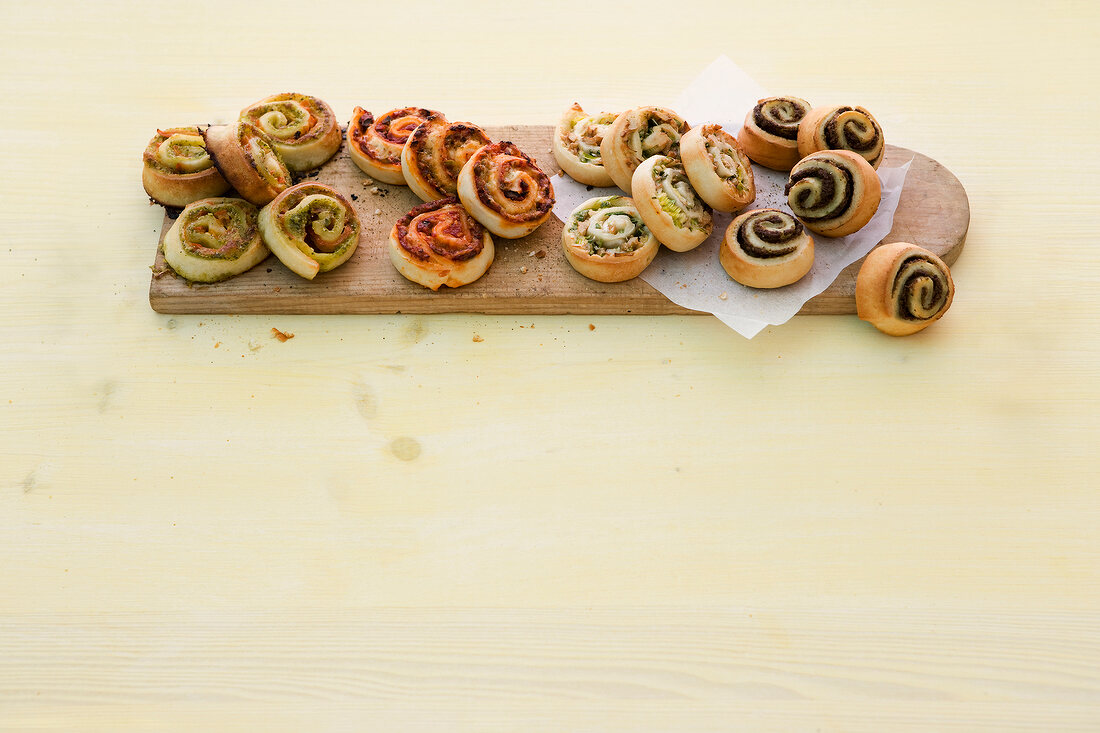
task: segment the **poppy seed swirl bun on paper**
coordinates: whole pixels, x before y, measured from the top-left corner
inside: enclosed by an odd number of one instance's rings
[[[550,217],[555,198],[553,188],[548,176],[536,165],[534,161],[511,142],[503,141],[483,146],[466,162],[460,173],[458,181],[458,196],[469,213],[495,235],[509,239],[515,239],[531,233]]]
[[[876,170],[879,166],[885,154],[885,144],[882,129],[872,115],[862,107],[833,106],[813,108],[800,123],[797,139],[799,154],[804,157],[821,150],[849,150],[861,156]]]
[[[713,209],[724,212],[734,212],[750,204],[756,197],[755,183],[750,160],[743,151],[735,138],[716,124],[708,124],[688,130],[680,140],[680,154],[684,169],[692,186],[701,198]]]
[[[801,122],[812,108],[807,101],[793,96],[763,98],[748,114],[738,135],[738,140],[746,154],[755,162],[768,168],[781,171],[789,171],[801,158],[798,145],[798,135]]]
[[[858,318],[869,322],[881,331],[890,335],[901,336],[912,334],[927,327],[944,315],[953,301],[954,285],[949,268],[939,257],[927,250],[911,243],[898,242],[879,246],[867,256],[857,276],[856,301]]]
[[[276,149],[271,138],[258,128],[250,123],[239,121],[229,125],[213,126],[202,131],[206,147],[216,167],[241,197],[258,206],[264,206],[291,185],[291,173]]]
[[[600,147],[602,161],[614,184],[626,192],[630,192],[633,172],[645,159],[656,155],[679,156],[679,142],[681,137],[689,128],[688,123],[673,111],[658,107],[637,107],[621,113],[605,132]]]
[[[241,120],[254,124],[272,139],[275,147],[289,168],[295,172],[304,172],[318,167],[331,158],[339,149],[343,137],[333,111],[326,102],[315,97],[293,93],[284,93],[270,96],[245,108],[240,115]]]
[[[790,208],[810,230],[827,237],[837,237],[854,233],[868,223],[877,211],[881,197],[881,183],[875,170],[860,156],[849,151],[832,150],[815,153],[803,159],[792,169],[785,190]]]
[[[214,165],[197,126],[159,129],[143,153],[143,186],[147,194],[157,203],[167,206],[181,207],[196,200],[219,196],[229,190],[229,184]]]
[[[580,104],[574,103],[563,114],[552,136],[552,151],[556,161],[565,173],[579,183],[596,187],[611,187],[614,183],[603,164],[600,147],[606,131],[617,117],[616,113],[603,112],[593,115],[586,114]]]
[[[579,274],[596,281],[609,283],[626,281],[639,275],[654,259],[660,247],[660,243],[645,224],[630,198],[623,196],[592,198],[576,208],[565,223],[562,235],[562,246],[567,261]]]
[[[814,243],[801,223],[789,213],[775,209],[757,209],[740,215],[734,219],[726,230],[720,250],[720,263],[731,278],[744,285],[757,288],[777,288],[796,282],[808,273],[814,262]]]
[[[263,261],[269,253],[262,239],[257,222],[257,208],[247,201],[237,198],[210,198],[196,201],[186,206],[165,235],[162,245],[165,260],[171,269],[185,279],[196,282],[213,283],[241,274]]]
[[[452,196],[416,206],[394,224],[388,243],[388,249],[391,262],[401,275],[407,279],[435,291],[444,285],[455,288],[474,282],[488,270],[496,255],[492,237],[462,206],[456,197]]]
[[[298,184],[286,190],[261,210],[258,221],[264,240],[281,262],[298,275],[311,280],[319,273],[334,269],[348,260],[357,249],[361,229],[358,217],[350,202],[334,189],[326,185],[306,182]]]
[[[442,117],[441,113],[422,108],[409,107],[391,110],[376,118],[368,111],[356,106],[347,131],[347,139],[349,155],[354,163],[365,173],[384,183],[394,185],[406,185],[401,166],[401,154],[405,144],[415,129],[432,114]]]
[[[472,155],[491,141],[483,130],[475,125],[463,122],[450,123],[442,114],[432,113],[410,135],[402,150],[401,163],[404,178],[411,191],[426,203],[457,194],[459,173]]]
[[[673,251],[684,252],[695,248],[708,238],[713,229],[713,219],[710,209],[697,195],[679,161],[661,154],[646,159],[634,172],[632,179],[632,195],[636,206],[643,220],[660,242]]]

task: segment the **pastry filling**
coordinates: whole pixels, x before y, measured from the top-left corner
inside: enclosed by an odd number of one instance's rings
[[[799,164],[792,172],[784,191],[788,198],[788,202],[795,214],[804,220],[811,221],[821,221],[844,216],[850,211],[854,192],[854,178],[852,172],[840,163],[824,159],[815,159]]]
[[[746,168],[747,164],[743,153],[727,140],[718,135],[711,134],[705,137],[705,147],[710,158],[716,174],[732,189],[738,194],[745,193],[748,189]]]
[[[376,122],[372,114],[357,106],[355,113],[356,124],[352,127],[351,138],[357,149],[364,155],[388,166],[399,166],[401,152],[405,143],[419,125],[434,112],[420,108],[404,108],[392,110],[384,114]]]
[[[196,127],[185,127],[158,131],[144,153],[143,158],[147,164],[169,173],[182,174],[196,173],[210,168],[213,164],[206,149],[204,140]]]
[[[269,142],[261,134],[256,134],[257,130],[249,125],[241,125],[239,129],[239,140],[245,148],[249,160],[252,166],[266,183],[277,188],[285,188],[289,186],[290,180],[290,172],[278,154]]]
[[[804,240],[804,229],[801,223],[787,212],[768,208],[748,217],[741,224],[736,233],[736,239],[740,248],[749,256],[760,259],[768,259],[782,257],[796,251]]]
[[[872,160],[877,157],[883,144],[881,130],[875,121],[861,109],[848,107],[840,107],[825,122],[822,129],[825,142],[829,149],[848,149]]]
[[[454,261],[465,261],[477,256],[484,248],[484,231],[480,224],[460,205],[456,197],[451,196],[434,202],[429,202],[415,207],[396,223],[395,230],[398,244],[415,259],[426,262],[435,256]]]
[[[302,251],[308,255],[336,253],[356,240],[357,225],[342,202],[323,192],[306,193],[295,202],[287,200],[284,204],[286,208],[280,219],[283,229]]]
[[[478,149],[491,142],[480,128],[466,123],[447,123],[440,115],[435,115],[416,129],[409,142],[415,152],[415,158],[420,175],[425,178],[432,187],[447,194],[457,193],[457,177],[462,168]]]
[[[600,148],[606,130],[615,119],[617,115],[613,113],[602,113],[594,116],[582,116],[573,121],[571,127],[563,130],[561,134],[561,140],[565,148],[577,158],[580,162],[603,167]]]
[[[555,199],[549,177],[535,164],[533,160],[512,143],[507,141],[487,145],[477,155],[473,163],[474,180],[478,198],[484,205],[510,221],[519,222],[533,221],[542,218],[551,210]]]
[[[809,110],[800,100],[784,97],[762,99],[753,110],[753,120],[757,127],[764,131],[781,138],[794,141],[797,137],[799,124]]]
[[[607,197],[598,200],[589,208],[582,209],[573,215],[569,228],[579,246],[584,248],[588,254],[596,256],[619,256],[633,253],[649,240],[651,235],[631,201],[624,197]]]
[[[321,108],[309,96],[290,94],[254,105],[243,112],[242,116],[274,139],[287,144],[294,144],[322,134],[326,125],[322,124],[319,115],[323,114]]]
[[[183,249],[190,256],[211,260],[237,260],[246,252],[259,235],[256,221],[257,209],[246,201],[235,200],[231,202],[203,203],[186,208],[181,215],[180,226],[180,238]]]
[[[679,156],[679,139],[687,127],[686,122],[678,117],[662,112],[650,112],[633,119],[626,126],[623,133],[624,141],[637,163],[656,155]]]
[[[927,258],[919,255],[911,255],[901,260],[890,287],[889,299],[896,317],[911,321],[927,320],[937,315],[946,305],[950,287],[947,277],[938,265]]]
[[[678,165],[670,165],[663,162],[653,166],[652,176],[656,191],[655,198],[661,210],[669,216],[677,228],[695,230],[706,230],[712,223],[710,207],[700,200],[691,185],[682,167]]]

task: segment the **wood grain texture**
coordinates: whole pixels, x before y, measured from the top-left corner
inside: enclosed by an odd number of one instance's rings
[[[149,292],[150,305],[157,312],[175,314],[384,314],[397,313],[570,314],[643,315],[700,314],[674,303],[640,278],[623,283],[597,283],[576,273],[562,256],[560,242],[563,224],[554,216],[532,234],[517,240],[496,239],[496,258],[488,273],[470,286],[433,292],[407,281],[394,270],[385,248],[393,223],[421,201],[405,187],[365,182],[365,176],[351,161],[345,148],[309,178],[357,197],[353,203],[364,226],[358,250],[345,265],[310,282],[291,273],[274,256],[245,274],[217,284],[190,284],[168,272],[158,241]],[[905,148],[888,145],[885,165],[900,165],[913,160],[891,230],[883,242],[904,241],[919,243],[953,265],[963,248],[970,217],[967,195],[958,179],[939,163]],[[485,128],[493,140],[512,140],[555,179],[561,172],[549,151],[552,126],[513,126]],[[843,270],[829,288],[805,304],[800,315],[855,314],[854,288],[861,259]],[[167,214],[161,229],[161,240],[174,220]]]

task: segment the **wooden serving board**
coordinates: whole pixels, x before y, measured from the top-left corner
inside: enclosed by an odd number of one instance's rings
[[[154,311],[177,314],[358,314],[459,312],[497,314],[694,314],[699,312],[683,308],[640,279],[614,284],[597,283],[576,273],[566,261],[559,245],[563,224],[554,216],[528,237],[512,241],[496,238],[496,258],[488,273],[476,282],[458,289],[441,288],[437,293],[405,280],[391,265],[385,247],[394,222],[421,201],[405,187],[374,183],[364,188],[365,175],[352,163],[345,148],[308,179],[324,183],[352,196],[363,226],[359,247],[348,263],[309,282],[292,273],[273,256],[245,274],[220,283],[191,285],[168,272],[158,243],[149,300]],[[963,186],[948,170],[930,158],[897,146],[887,146],[886,161],[901,164],[913,157],[891,231],[883,242],[911,241],[933,251],[951,265],[960,254],[969,225],[969,205]],[[557,175],[560,170],[550,152],[551,126],[486,127],[492,140],[512,140],[549,174]],[[861,260],[846,268],[828,289],[805,304],[800,314],[855,314],[854,288]],[[166,214],[161,238],[174,221]]]

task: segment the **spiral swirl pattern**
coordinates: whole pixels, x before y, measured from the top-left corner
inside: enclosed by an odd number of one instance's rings
[[[861,107],[838,106],[825,108],[816,108],[809,113],[798,132],[798,147],[801,154],[805,156],[821,150],[849,150],[861,156],[874,168],[878,167],[885,155],[885,143],[882,129],[870,112]]]
[[[458,196],[474,218],[496,235],[508,238],[517,238],[529,234],[549,217],[555,200],[554,192],[549,178],[532,159],[511,142],[503,141],[483,146],[467,162],[459,177]]]
[[[277,150],[291,169],[298,172],[309,170],[322,164],[338,150],[342,136],[333,112],[327,103],[315,97],[293,93],[286,93],[271,96],[247,107],[240,113],[240,119],[256,126],[272,139]]]
[[[408,279],[435,290],[442,286],[457,287],[467,284],[481,277],[491,264],[495,255],[492,238],[474,218],[465,210],[456,197],[452,196],[416,206],[396,222],[390,236],[390,256],[395,267]]]
[[[229,185],[215,167],[206,147],[205,141],[197,126],[157,129],[157,134],[151,139],[143,154],[143,185],[152,199],[166,206],[183,206],[196,200],[220,195],[228,189]]]
[[[601,155],[605,166],[616,185],[627,191],[631,190],[631,175],[644,160],[657,155],[678,157],[680,137],[689,129],[688,123],[673,111],[658,107],[640,107],[623,112],[607,130],[601,144]]]
[[[457,194],[459,174],[466,163],[478,149],[491,141],[482,129],[469,123],[460,122],[450,123],[442,114],[432,113],[412,132],[403,149],[401,159],[404,177],[411,190],[425,202]]]
[[[752,257],[761,259],[781,257],[794,252],[798,247],[805,233],[802,224],[788,213],[774,209],[763,209],[751,213],[741,221],[736,230],[736,240],[741,250]]]
[[[914,244],[898,242],[879,246],[868,255],[857,277],[856,295],[857,313],[861,319],[869,321],[883,332],[893,335],[906,335],[923,329],[942,316],[950,306],[953,299],[954,287],[949,268],[941,259],[931,252]]]
[[[756,198],[755,181],[750,160],[745,154],[737,140],[717,124],[708,124],[689,130],[681,139],[680,151],[683,166],[692,187],[707,204],[716,210],[730,212],[743,208]]]
[[[824,151],[805,158],[792,169],[785,191],[790,208],[810,229],[826,236],[840,236],[852,233],[866,224],[877,210],[881,194],[881,185],[875,171],[859,156],[847,151]]]
[[[563,249],[567,260],[573,268],[586,277],[603,282],[620,282],[637,276],[652,262],[659,248],[659,242],[642,218],[632,199],[628,197],[613,196],[590,199],[573,211],[565,225],[562,236]]]
[[[753,122],[758,129],[780,138],[792,141],[796,141],[801,121],[810,110],[810,106],[806,101],[799,98],[787,96],[767,98],[759,101],[752,111],[751,115]]]
[[[401,170],[401,151],[414,130],[430,116],[443,114],[423,108],[409,107],[391,110],[376,118],[368,111],[356,106],[348,130],[349,152],[354,162],[366,173],[385,183],[404,186],[405,180]]]
[[[361,229],[357,214],[348,200],[329,186],[315,183],[302,183],[288,189],[277,197],[260,212],[259,225],[265,241],[278,258],[291,270],[311,280],[316,274],[334,269],[348,259],[357,247]]]
[[[240,274],[262,261],[268,254],[257,225],[257,208],[243,199],[225,198],[210,198],[194,202],[185,208],[166,234],[162,245],[166,262],[176,273],[189,280],[199,282],[216,282]]]
[[[575,103],[563,113],[552,139],[552,151],[560,167],[575,180],[586,185],[599,186],[610,186],[614,183],[604,167],[600,147],[607,130],[619,115],[605,112],[589,115],[579,104]]]
[[[811,269],[814,258],[814,243],[800,222],[787,212],[775,209],[759,209],[739,215],[727,228],[720,253],[721,264],[731,277],[742,284],[759,288],[773,288],[788,285],[802,278]]]

